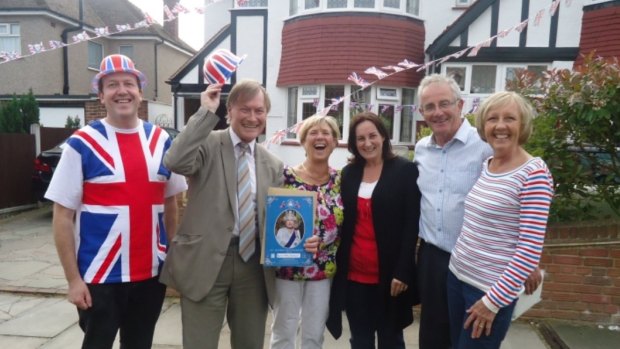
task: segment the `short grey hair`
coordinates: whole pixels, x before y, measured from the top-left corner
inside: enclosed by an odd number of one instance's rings
[[[457,82],[451,77],[438,74],[432,74],[423,78],[418,88],[418,100],[421,104],[421,97],[423,92],[429,85],[437,83],[442,83],[448,85],[452,91],[455,100],[461,100],[461,91],[459,86]]]

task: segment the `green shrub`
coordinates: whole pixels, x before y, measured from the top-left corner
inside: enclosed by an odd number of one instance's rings
[[[74,116],[76,117],[67,116],[65,127],[66,128],[70,128],[75,129],[80,128],[81,124],[81,121],[78,115]]]
[[[9,133],[30,133],[30,125],[34,123],[39,123],[39,108],[31,89],[28,94],[20,96],[19,99],[15,94],[11,100],[0,105],[0,132]]]
[[[548,71],[538,78],[526,71],[518,73],[516,79],[509,83],[509,89],[514,90],[528,97],[538,111],[538,116],[534,121],[534,133],[525,148],[533,155],[542,157],[550,167],[555,183],[555,195],[551,209],[550,221],[574,221],[613,216],[620,217],[620,185],[614,182],[620,175],[620,160],[617,149],[620,144],[620,69],[617,58],[607,60],[591,54],[584,59],[583,65],[572,70],[556,70]],[[603,174],[598,183],[594,183],[592,167],[584,166],[584,160],[576,155],[574,149],[592,149],[592,147],[610,155],[610,161],[596,164],[598,173]],[[590,156],[589,162],[597,161],[594,157]]]

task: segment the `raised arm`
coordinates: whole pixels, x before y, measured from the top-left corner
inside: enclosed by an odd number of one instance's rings
[[[191,117],[183,130],[176,138],[164,158],[164,163],[166,167],[172,171],[182,175],[189,176],[193,175],[196,171],[202,167],[205,159],[208,155],[204,146],[207,137],[219,122],[219,118],[215,113],[220,103],[221,88],[222,84],[214,84],[208,86],[206,90],[201,93],[201,106],[197,112]]]

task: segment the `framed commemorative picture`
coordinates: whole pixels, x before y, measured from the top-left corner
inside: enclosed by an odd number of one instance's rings
[[[313,256],[304,249],[304,242],[313,234],[314,218],[316,203],[316,192],[279,188],[269,188],[266,204],[265,237],[262,242],[261,263],[269,267],[292,266],[305,266],[311,264]]]

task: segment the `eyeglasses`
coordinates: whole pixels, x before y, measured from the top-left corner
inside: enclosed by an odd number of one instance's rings
[[[438,102],[438,105],[434,104],[427,104],[421,107],[421,111],[425,114],[429,114],[435,112],[438,107],[441,111],[445,111],[447,110],[457,102],[458,100],[451,101],[445,100]]]

